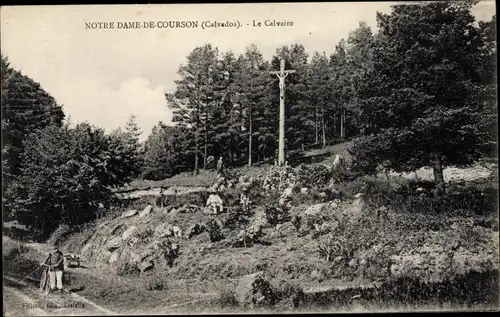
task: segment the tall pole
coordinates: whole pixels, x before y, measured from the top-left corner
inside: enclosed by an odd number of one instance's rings
[[[278,163],[280,166],[284,164],[285,160],[285,81],[283,76],[279,77],[280,85],[280,100],[279,133],[279,156]],[[280,70],[283,74],[284,69],[285,61],[281,60]]]
[[[286,76],[291,73],[295,73],[295,70],[285,70],[285,61],[283,58],[280,62],[280,72],[271,72],[271,74],[275,74],[279,78],[280,96],[280,104],[279,127],[279,144],[278,151],[279,149],[278,160],[278,165],[281,166],[285,164],[285,80]]]

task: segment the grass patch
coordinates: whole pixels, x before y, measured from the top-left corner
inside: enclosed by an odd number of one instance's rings
[[[24,243],[14,240],[8,237],[2,236],[2,243],[3,267],[6,272],[14,273],[24,275],[29,273],[38,268],[40,264],[46,256],[35,249],[25,245]]]
[[[431,307],[438,309],[445,306],[452,307],[465,307],[469,308],[480,306],[486,308],[498,307],[498,271],[490,271],[486,272],[470,272],[452,279],[437,283],[425,282],[415,278],[402,278],[390,280],[372,288],[353,288],[340,289],[314,294],[307,294],[303,306],[310,308],[317,307],[334,306],[342,310],[349,310],[355,307],[364,307],[377,306],[383,310],[412,306],[418,309],[424,306]]]

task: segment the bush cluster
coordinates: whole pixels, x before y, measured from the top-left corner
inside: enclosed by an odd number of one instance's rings
[[[142,278],[142,282],[144,286],[145,289],[149,291],[163,291],[168,289],[168,286],[167,281],[165,276],[158,274],[150,274],[148,275],[147,275]]]
[[[352,287],[344,289],[336,289],[326,292],[306,295],[306,301],[309,305],[316,306],[334,306],[340,308],[345,308],[356,305],[364,305],[372,303],[378,303],[382,300],[390,300],[391,304],[396,306],[403,305],[407,307],[413,305],[437,304],[446,302],[455,305],[475,305],[480,304],[494,307],[498,307],[499,300],[498,296],[499,288],[498,271],[481,272],[471,272],[446,281],[437,283],[433,282],[426,282],[417,278],[405,277],[389,280],[372,288]]]
[[[484,186],[481,188],[474,184],[470,185],[451,184],[446,188],[446,193],[441,195],[432,189],[432,185],[427,182],[409,182],[394,188],[380,182],[368,182],[365,191],[369,203],[374,207],[387,206],[399,212],[412,213],[419,213],[424,211],[428,213],[440,213],[450,215],[490,215],[496,212],[498,190],[498,186]],[[423,189],[418,192],[417,188]]]
[[[122,261],[118,266],[116,270],[117,275],[122,276],[132,276],[137,275],[141,272],[140,271],[136,263],[132,263],[127,261]]]
[[[270,203],[272,204],[267,204],[264,206],[264,210],[267,222],[271,225],[274,226],[291,220],[291,216],[288,210],[284,207],[279,206],[278,203]]]
[[[320,164],[316,164],[310,165],[301,164],[296,168],[296,172],[299,180],[303,187],[311,188],[314,187],[320,187],[327,184],[330,180],[332,176],[331,171],[325,166]]]
[[[210,219],[208,222],[206,227],[208,228],[209,235],[211,243],[212,242],[217,242],[225,238],[222,232],[222,229],[215,219]]]

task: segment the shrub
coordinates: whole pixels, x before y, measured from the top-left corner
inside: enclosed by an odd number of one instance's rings
[[[359,174],[353,171],[344,165],[340,164],[341,165],[333,166],[331,171],[330,174],[331,181],[335,183],[336,184],[344,182],[350,182],[361,176]]]
[[[140,271],[136,263],[126,262],[121,262],[118,266],[116,271],[117,275],[122,276],[132,276],[137,275],[141,272]]]
[[[296,168],[298,179],[302,184],[302,186],[310,188],[314,186],[321,186],[327,184],[331,178],[332,174],[329,169],[325,166],[320,164],[309,165],[301,164]]]
[[[301,286],[288,280],[280,280],[282,279],[272,281],[273,293],[275,302],[279,302],[283,306],[290,306],[294,308],[298,308],[305,300],[305,294]]]
[[[292,223],[297,231],[299,230],[302,224],[302,217],[299,215],[294,215],[292,219]]]
[[[230,290],[231,289],[224,288],[221,292],[219,296],[218,301],[219,306],[223,308],[226,307],[233,307],[238,305],[238,303],[235,296],[234,291]]]
[[[383,283],[371,288],[355,287],[350,287],[343,289],[335,289],[325,292],[308,295],[308,302],[315,306],[351,307],[355,305],[375,303],[380,303],[381,299],[390,299],[393,304],[407,306],[412,305],[437,304],[446,302],[455,305],[485,305],[488,307],[498,307],[499,300],[498,295],[499,290],[498,277],[498,271],[492,271],[483,273],[471,272],[449,280],[437,283],[431,282],[425,282],[419,279],[408,277],[387,280]],[[353,300],[356,294],[357,300]]]
[[[372,182],[368,182],[365,191],[368,203],[374,207],[387,206],[399,212],[412,213],[419,213],[423,211],[427,213],[441,213],[449,215],[490,215],[496,212],[497,198],[498,189],[492,186],[481,188],[474,184],[470,185],[448,185],[446,193],[440,195],[430,189],[432,185],[421,182],[409,182],[400,184],[396,188],[394,185]],[[417,191],[418,186],[425,189],[421,192]]]
[[[224,222],[224,225],[230,229],[234,229],[239,228],[241,229],[246,228],[249,223],[249,219],[252,215],[253,213],[250,209],[246,209],[241,206],[237,205],[239,206],[234,206],[234,208],[230,210]]]
[[[266,219],[270,225],[275,226],[278,224],[286,222],[290,220],[290,215],[287,209],[283,207],[281,207],[276,203],[272,203],[274,204],[269,204],[265,205],[265,209],[264,210],[266,218]]]
[[[65,224],[60,224],[52,233],[47,241],[47,244],[58,244],[64,240],[71,232],[72,231],[69,225]]]
[[[143,278],[143,284],[145,289],[149,291],[163,291],[168,289],[167,282],[166,278],[165,277],[158,274],[151,274],[153,275],[148,275]]]
[[[140,231],[136,234],[137,237],[140,242],[141,240],[141,243],[146,243],[150,242],[154,234],[154,230],[151,228],[147,228],[147,229]]]
[[[212,242],[216,242],[222,240],[224,237],[221,228],[215,219],[210,219],[208,223],[207,222],[207,226],[209,233],[210,241]]]
[[[45,256],[35,249],[27,246],[17,241],[11,239],[7,237],[3,237],[2,242],[3,267],[6,271],[18,273],[23,274],[27,274],[31,272],[36,269],[41,261]]]

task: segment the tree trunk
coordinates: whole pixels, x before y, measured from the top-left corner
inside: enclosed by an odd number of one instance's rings
[[[443,172],[443,166],[442,162],[439,157],[435,155],[433,167],[434,180],[435,180],[437,192],[440,194],[444,193],[445,187],[444,177]]]
[[[341,115],[341,119],[340,123],[341,125],[340,138],[343,139],[345,138],[345,109],[343,109]]]
[[[208,169],[207,168],[207,158],[208,150],[207,152],[208,142],[208,109],[205,114],[205,121],[204,142],[205,140],[204,149],[204,170]]]
[[[196,108],[196,113],[195,132],[195,162],[194,175],[198,175],[199,173],[198,159],[199,143],[199,133],[200,109],[200,105],[199,88],[198,91],[198,98]]]
[[[249,132],[248,151],[248,166],[250,167],[252,164],[252,107],[253,106],[249,105]]]
[[[198,127],[196,127],[195,136],[195,162],[194,175],[198,175],[199,174],[198,159],[199,140],[199,134]]]
[[[325,120],[324,107],[322,110],[322,135],[323,147],[326,147],[326,124]]]
[[[336,140],[337,136],[336,133],[337,131],[337,124],[338,126],[337,121],[338,115],[337,111],[335,111],[333,117],[333,135]]]
[[[318,112],[318,108],[316,105],[315,110],[315,144],[318,144],[319,142],[319,127],[318,116],[319,116]]]

